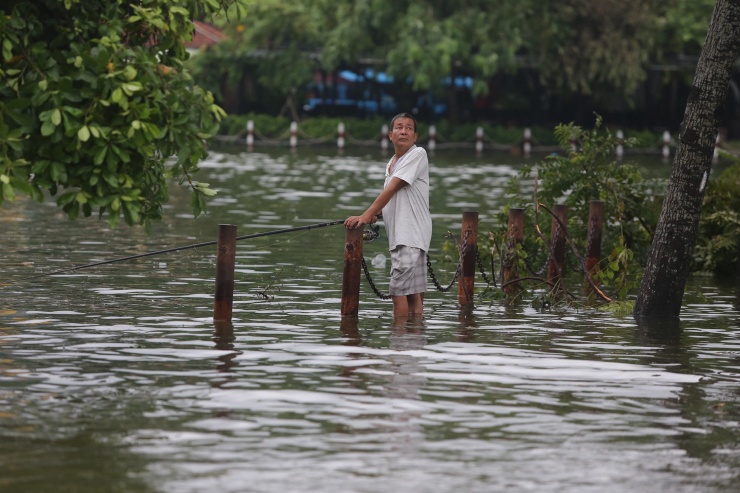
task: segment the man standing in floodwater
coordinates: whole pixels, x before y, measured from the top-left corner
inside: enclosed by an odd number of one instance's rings
[[[429,206],[429,165],[426,151],[415,144],[418,137],[416,120],[409,113],[401,113],[392,118],[388,138],[393,143],[395,152],[386,166],[384,189],[366,211],[361,216],[350,216],[344,221],[345,228],[354,229],[375,222],[378,214],[382,213],[388,237],[391,262],[391,276],[389,293],[392,298],[394,318],[422,315],[424,295],[426,291],[426,257],[431,242],[432,224]]]

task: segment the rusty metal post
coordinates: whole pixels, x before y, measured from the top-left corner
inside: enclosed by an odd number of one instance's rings
[[[235,225],[221,224],[218,231],[215,294],[213,321],[230,321],[232,318],[232,309],[233,301],[235,260],[236,246],[236,233],[237,229]]]
[[[587,246],[587,252],[585,262],[586,271],[592,276],[598,272],[599,268],[599,263],[601,259],[601,249],[603,225],[604,202],[597,200],[591,200],[589,208],[589,220]],[[588,282],[586,284],[586,292],[589,293],[593,290]]]
[[[359,302],[360,285],[362,266],[363,242],[363,232],[361,227],[354,229],[346,229],[344,256],[344,264],[342,288],[342,296],[341,313],[342,317],[347,317],[358,318]]]
[[[506,258],[504,265],[504,276],[503,280],[504,290],[507,294],[514,294],[519,288],[518,283],[507,284],[518,277],[517,267],[514,263],[514,257],[511,251],[517,245],[522,244],[523,240],[524,216],[524,209],[518,208],[512,208],[509,210],[508,225],[508,242]]]
[[[478,222],[478,211],[464,211],[462,219],[461,240],[461,246],[465,246],[462,252],[462,269],[458,284],[458,300],[459,304],[464,305],[471,304],[474,290],[477,246]]]
[[[553,207],[553,211],[555,215],[560,221],[553,217],[551,231],[551,241],[550,246],[551,250],[548,265],[548,281],[558,288],[562,281],[564,270],[564,265],[566,241],[566,231],[560,226],[560,222],[567,224],[567,217],[568,207],[562,204],[558,204]]]

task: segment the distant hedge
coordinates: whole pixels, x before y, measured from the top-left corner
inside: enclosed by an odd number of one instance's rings
[[[345,135],[350,146],[353,140],[367,141],[380,139],[382,125],[390,123],[387,118],[377,117],[363,118],[341,117],[310,117],[299,121],[298,126],[301,138],[320,139],[335,139],[337,135],[337,127],[340,122],[345,124]],[[435,123],[437,142],[475,142],[477,128],[482,126],[485,141],[503,145],[520,145],[523,141],[524,128],[498,125],[472,123],[454,124],[445,120]],[[249,114],[245,115],[229,115],[222,120],[218,135],[227,136],[245,136],[248,120],[254,121],[255,135],[264,139],[285,139],[289,137],[291,119],[284,117],[277,117],[260,114]],[[637,138],[639,148],[653,148],[659,146],[662,141],[662,134],[645,130],[637,130],[623,129],[625,136]],[[558,146],[553,128],[534,126],[530,128],[532,135],[532,144],[540,146]],[[421,139],[428,140],[429,124],[419,123],[418,133]]]

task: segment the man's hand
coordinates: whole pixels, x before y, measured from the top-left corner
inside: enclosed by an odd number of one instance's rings
[[[356,229],[361,227],[366,224],[374,224],[377,220],[377,216],[373,214],[368,214],[366,213],[360,216],[351,216],[347,218],[344,223],[345,228],[350,229]]]

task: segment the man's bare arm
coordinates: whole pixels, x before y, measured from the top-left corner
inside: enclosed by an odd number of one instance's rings
[[[366,224],[371,224],[377,221],[376,216],[380,214],[385,206],[391,199],[397,191],[408,185],[408,183],[396,177],[393,177],[386,188],[381,192],[375,200],[361,216],[351,216],[346,219],[344,223],[345,227],[349,229],[355,229],[361,227]]]

